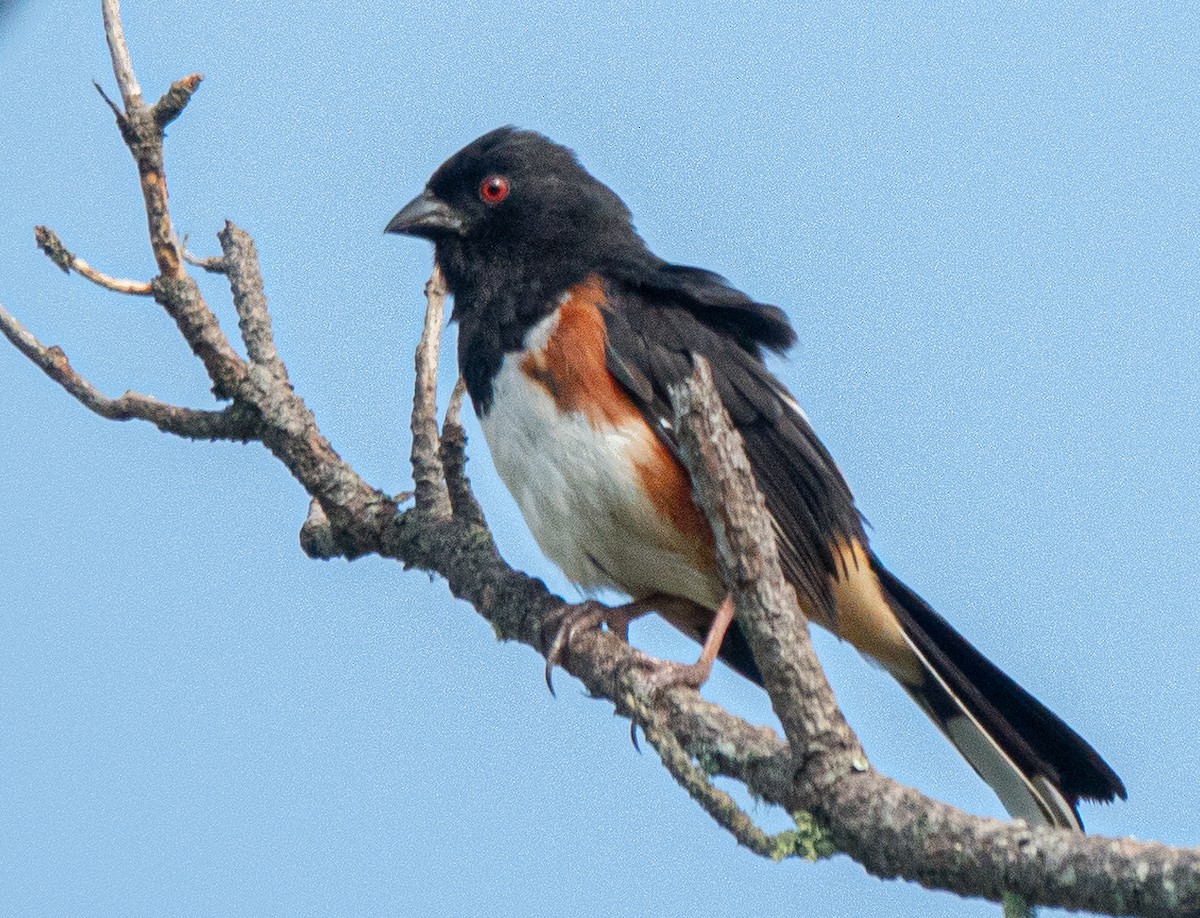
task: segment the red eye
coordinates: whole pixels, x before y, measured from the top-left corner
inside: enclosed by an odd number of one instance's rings
[[[498,204],[508,196],[510,188],[509,182],[505,177],[498,175],[492,175],[485,178],[481,183],[479,193],[482,200],[489,204]]]

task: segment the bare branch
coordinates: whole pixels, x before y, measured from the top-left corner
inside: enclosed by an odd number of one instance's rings
[[[119,112],[108,98],[104,96],[114,111],[123,137],[137,165],[147,212],[150,241],[159,270],[164,277],[179,280],[186,276],[168,209],[166,184],[162,158],[163,129],[156,111],[145,106],[133,69],[121,22],[119,0],[103,0],[102,5],[105,30],[115,77],[124,103],[124,113]],[[163,98],[161,115],[165,117],[176,106],[173,117],[179,113],[199,82],[198,74],[178,81]]]
[[[125,117],[120,107],[110,98],[101,85],[97,82],[93,80],[93,86],[114,115],[117,123],[123,134],[125,129]]]
[[[584,629],[575,637],[565,666],[595,696],[611,699],[618,712],[644,726],[670,771],[744,844],[766,851],[763,838],[706,778],[711,773],[741,780],[752,794],[793,814],[810,814],[818,831],[813,852],[842,849],[872,873],[998,901],[1010,892],[1036,903],[1113,913],[1153,916],[1200,915],[1200,850],[1100,837],[972,817],[873,773],[834,705],[807,642],[805,623],[780,575],[755,489],[729,425],[701,374],[696,389],[680,395],[690,466],[700,500],[717,531],[723,575],[737,597],[739,613],[789,741],[784,745],[772,730],[745,723],[692,691],[676,690],[660,700],[640,654],[612,633]],[[121,32],[117,0],[104,0],[106,32],[126,110],[117,120],[138,167],[159,274],[151,288],[195,353],[200,356],[218,394],[237,399],[225,412],[190,413],[187,418],[252,417],[262,441],[316,501],[300,534],[305,550],[322,558],[376,553],[445,577],[451,590],[491,622],[499,636],[541,649],[542,623],[565,604],[538,581],[508,567],[498,554],[470,492],[455,399],[441,437],[436,426],[436,369],[445,293],[436,272],[427,286],[428,310],[416,364],[418,379],[412,414],[417,507],[399,514],[396,500],[366,484],[334,450],[284,376],[264,369],[277,358],[270,340],[265,298],[244,305],[250,366],[239,358],[184,269],[167,210],[160,123],[142,101]],[[136,395],[109,401],[75,373],[59,349],[44,347],[1,309],[0,331],[59,384],[105,417],[177,418],[178,409]],[[248,275],[230,282],[236,296],[262,294],[255,266],[248,261]],[[172,420],[164,429],[181,430],[187,425]]]
[[[74,370],[62,348],[43,345],[12,315],[0,305],[0,331],[26,356],[37,365],[51,378],[87,408],[102,417],[113,420],[139,419],[149,421],[165,432],[192,439],[246,441],[257,438],[259,423],[258,414],[238,402],[222,411],[203,411],[169,404],[131,391],[115,399],[108,398]]]
[[[856,738],[842,718],[810,646],[801,616],[779,570],[774,535],[740,440],[718,398],[706,363],[698,358],[691,383],[673,392],[683,451],[699,500],[715,530],[723,579],[738,598],[738,613],[796,760],[790,788],[778,801],[790,810],[810,811],[838,847],[879,877],[901,876],[968,895],[979,895],[998,901],[1016,896],[1030,903],[1124,914],[1171,915],[1200,913],[1200,849],[1172,849],[1162,845],[1084,836],[1066,829],[1034,828],[971,817],[870,771]]]
[[[235,307],[239,318],[239,326],[250,360],[266,369],[281,380],[287,381],[287,372],[276,350],[256,249],[249,235],[228,220],[218,236],[224,253],[223,268],[228,277]]]
[[[462,426],[448,417],[443,427],[440,439],[439,454],[443,468],[448,495],[454,516],[465,523],[486,529],[486,520],[482,509],[473,493],[466,471],[467,456],[465,451],[466,435]]]
[[[661,710],[664,726],[690,755],[705,763],[705,770],[740,780],[757,797],[796,813],[810,812],[834,844],[879,877],[902,877],[939,888],[998,901],[1010,891],[1042,904],[1122,914],[1176,916],[1200,909],[1200,850],[1170,848],[1162,844],[1104,838],[973,817],[854,765],[825,785],[803,778],[790,752],[769,729],[752,726],[689,691],[671,692],[666,709],[653,708],[655,689],[636,662],[645,658],[609,632],[583,631],[574,639],[566,667],[593,696],[613,699],[619,713],[649,724]],[[396,518],[380,532],[381,554],[445,576],[454,595],[467,600],[496,627],[499,636],[541,649],[541,622],[563,605],[534,580],[507,567],[481,529],[454,520],[439,521],[411,511]]]
[[[222,330],[214,314],[204,301],[194,281],[189,276],[174,280],[160,275],[151,283],[155,299],[175,322],[181,334],[196,356],[200,358],[214,384],[213,391],[218,398],[230,399],[243,392],[248,376],[248,368],[232,346]]]
[[[415,354],[415,391],[411,423],[412,439],[411,458],[415,487],[417,510],[436,516],[448,516],[452,512],[439,450],[440,440],[437,427],[436,395],[438,359],[447,291],[439,269],[436,264],[424,288],[427,303],[421,339]]]
[[[163,129],[154,112],[144,104],[125,43],[118,0],[103,0],[104,24],[115,75],[125,104],[125,112],[117,114],[118,125],[137,167],[147,218],[149,238],[160,273],[151,284],[153,296],[175,322],[185,340],[203,364],[214,385],[213,390],[216,397],[230,399],[244,394],[249,376],[248,368],[233,348],[193,280],[187,275],[170,216],[163,158]],[[165,115],[177,104],[177,115],[200,80],[196,74],[177,82],[161,101]]]
[[[443,422],[443,427],[451,425],[459,425],[459,419],[466,392],[466,384],[464,378],[459,374],[449,399]]]
[[[740,844],[759,855],[776,860],[793,853],[794,849],[786,840],[770,836],[757,826],[753,821],[736,803],[730,795],[715,786],[708,775],[696,765],[671,732],[654,724],[646,724],[643,729],[647,738],[657,751],[663,764],[683,789],[720,825],[728,830]]]
[[[121,21],[119,0],[103,0],[102,8],[105,31],[114,73],[127,113],[133,108],[143,105],[141,91],[134,73]]]
[[[38,248],[42,250],[53,263],[66,273],[74,271],[86,279],[104,288],[118,293],[143,296],[152,296],[152,288],[150,282],[145,282],[114,278],[91,267],[87,262],[71,253],[62,243],[54,231],[44,226],[36,226],[35,231],[35,238]]]
[[[466,435],[459,418],[466,393],[465,379],[459,374],[449,399],[440,437],[439,452],[452,511],[457,519],[486,529],[486,520],[482,509],[474,495],[465,468],[468,460],[465,452]]]

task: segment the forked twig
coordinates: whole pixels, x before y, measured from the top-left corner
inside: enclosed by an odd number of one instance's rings
[[[259,417],[244,405],[232,405],[221,411],[204,411],[168,404],[148,396],[130,391],[115,399],[107,397],[74,369],[60,347],[43,345],[10,313],[0,305],[0,330],[17,349],[38,366],[52,379],[87,408],[102,417],[113,420],[139,419],[149,421],[165,432],[192,439],[245,441],[258,438]]]

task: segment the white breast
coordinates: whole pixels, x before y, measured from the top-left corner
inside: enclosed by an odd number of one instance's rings
[[[720,585],[689,562],[679,533],[654,510],[639,481],[635,461],[649,450],[650,429],[640,419],[615,426],[594,424],[581,412],[560,412],[549,393],[520,370],[522,354],[507,354],[493,382],[493,400],[480,422],[496,468],[515,500],[541,549],[573,582],[586,589],[611,587],[637,598],[660,592],[686,597],[714,609],[722,599]],[[532,331],[526,340],[536,347],[551,334],[556,316],[552,316]]]

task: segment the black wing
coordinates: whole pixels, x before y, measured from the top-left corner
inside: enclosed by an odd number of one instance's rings
[[[676,450],[668,388],[691,376],[693,353],[708,359],[720,397],[744,440],[746,451],[768,508],[777,523],[783,570],[813,614],[827,622],[835,621],[830,583],[838,568],[833,546],[865,541],[860,518],[845,480],[790,395],[762,362],[760,348],[782,349],[795,338],[781,311],[751,301],[709,272],[668,266],[666,275],[637,283],[609,282],[607,319],[609,368],[665,443]]]

